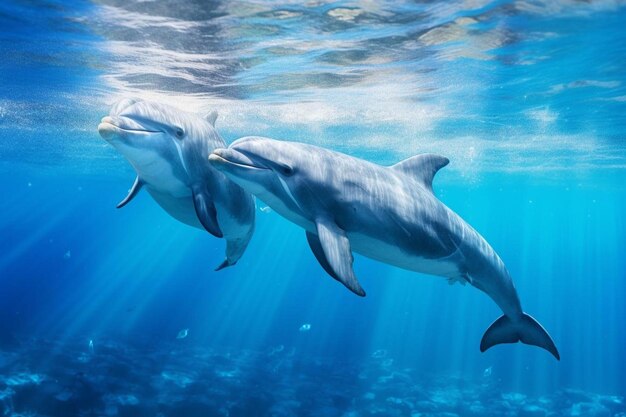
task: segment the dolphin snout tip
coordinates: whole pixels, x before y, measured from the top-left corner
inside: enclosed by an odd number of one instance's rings
[[[219,156],[223,155],[228,152],[228,149],[226,148],[217,148],[212,151],[212,155],[214,154]]]
[[[215,148],[209,156],[209,160],[211,160],[226,159],[231,152],[226,148]]]
[[[227,162],[223,155],[220,151],[224,150],[226,149],[216,149],[209,155],[208,159],[211,164],[215,166],[217,166],[226,162]]]
[[[98,131],[101,137],[106,140],[110,140],[117,135],[116,128],[109,120],[104,120],[107,119],[111,119],[106,117],[104,117],[98,127]]]

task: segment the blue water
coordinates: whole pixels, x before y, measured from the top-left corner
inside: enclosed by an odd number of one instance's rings
[[[249,1],[23,1],[7,0],[0,5],[0,416],[626,416],[626,303],[626,219],[626,5],[618,1],[291,2]],[[135,179],[129,163],[98,136],[96,126],[115,101],[128,95],[166,102],[189,111],[219,110],[217,128],[227,141],[251,134],[312,143],[387,165],[420,152],[436,152],[452,160],[435,178],[434,193],[488,239],[508,267],[525,309],[547,328],[561,352],[560,363],[541,349],[519,344],[497,346],[482,354],[478,349],[483,332],[501,313],[493,301],[477,290],[355,256],[355,272],[369,296],[359,299],[326,275],[309,250],[303,231],[258,203],[256,232],[246,253],[237,266],[213,273],[223,257],[223,241],[173,220],[144,192],[122,210],[114,209]],[[188,337],[176,338],[186,328]]]

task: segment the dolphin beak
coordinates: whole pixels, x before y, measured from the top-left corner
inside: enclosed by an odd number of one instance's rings
[[[130,117],[118,116],[112,115],[114,116],[106,116],[101,119],[101,123],[98,126],[98,131],[103,139],[110,142],[117,137],[126,137],[130,135],[148,135],[156,133],[160,133],[163,131],[151,127],[144,122],[141,123]]]
[[[118,133],[118,129],[113,123],[113,119],[107,115],[106,117],[102,118],[101,122],[98,126],[98,131],[103,139],[109,141],[115,137]]]
[[[222,148],[217,148],[210,154],[208,158],[212,165],[216,166],[228,162],[226,158],[224,157],[228,154],[228,149]]]
[[[223,148],[217,148],[209,156],[208,160],[212,166],[220,171],[236,167],[248,169],[267,169],[267,167],[261,165],[242,153],[233,149]]]

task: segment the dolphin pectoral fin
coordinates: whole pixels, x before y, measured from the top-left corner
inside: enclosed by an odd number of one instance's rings
[[[123,207],[131,201],[138,193],[141,189],[144,184],[144,182],[137,176],[132,186],[127,195],[121,202],[117,204],[116,208],[118,208],[118,209]]]
[[[316,236],[307,231],[307,239],[312,250],[321,266],[334,278],[340,282],[357,295],[361,296],[365,296],[365,292],[359,283],[352,268],[353,258],[350,247],[349,241],[344,231],[337,226],[334,222],[328,221],[319,221],[316,223],[318,235]]]
[[[217,237],[222,238],[223,234],[219,226],[217,219],[217,211],[211,196],[205,191],[194,188],[193,191],[193,198],[195,211],[199,221],[208,232]]]
[[[514,322],[509,318],[505,314],[492,323],[483,336],[480,346],[481,353],[495,345],[503,343],[515,343],[519,341],[523,343],[540,347],[548,351],[558,360],[560,360],[560,355],[552,339],[545,329],[533,318],[529,314],[523,313],[521,318],[518,322]]]
[[[328,274],[336,280],[340,281],[339,277],[337,276],[327,260],[320,242],[318,237],[314,234],[307,231],[306,233],[307,241],[312,251],[319,263]]]

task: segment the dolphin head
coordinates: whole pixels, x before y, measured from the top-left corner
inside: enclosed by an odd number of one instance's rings
[[[182,140],[185,136],[185,120],[171,108],[164,105],[136,99],[124,99],[115,104],[112,108],[109,115],[104,117],[97,128],[102,138],[120,150],[125,147],[140,148],[153,148],[165,145],[172,139]]]
[[[258,137],[245,137],[233,142],[228,149],[215,149],[209,157],[210,163],[233,181],[271,206],[279,206],[301,216],[305,215],[302,200],[307,198],[302,191],[305,180],[310,184],[310,168],[315,165],[314,161],[315,155],[308,154],[303,148],[307,145]]]
[[[205,162],[208,155],[206,140],[199,139],[217,136],[210,121],[192,113],[188,113],[166,105],[138,99],[124,99],[115,104],[108,115],[102,119],[98,127],[99,135],[126,157],[141,177],[145,175],[159,181],[158,176],[165,174],[162,168],[167,165],[167,174],[173,173],[177,177],[188,177],[189,155],[198,160],[201,156]],[[193,146],[201,146],[203,149],[194,149],[194,152],[185,152]]]

